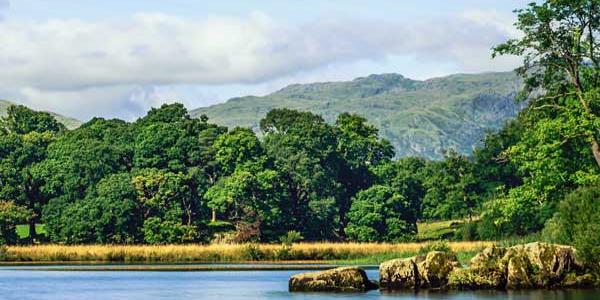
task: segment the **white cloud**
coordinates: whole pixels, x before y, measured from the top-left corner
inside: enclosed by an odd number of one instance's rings
[[[138,115],[150,106],[160,104],[164,97],[177,98],[177,92],[164,87],[175,85],[207,85],[262,84],[298,74],[305,74],[334,65],[340,66],[366,61],[385,61],[388,57],[409,56],[427,63],[454,64],[458,70],[470,72],[508,69],[517,63],[514,59],[491,62],[489,47],[515,35],[511,18],[492,11],[473,11],[444,19],[392,23],[375,20],[347,19],[333,19],[295,26],[278,23],[265,14],[255,12],[244,18],[216,17],[200,20],[155,13],[136,14],[128,20],[114,21],[92,21],[58,19],[39,22],[8,19],[0,23],[0,90],[36,107],[53,110],[84,118],[94,115],[104,115],[125,117]]]

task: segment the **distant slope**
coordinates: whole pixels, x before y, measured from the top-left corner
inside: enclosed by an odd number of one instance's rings
[[[258,121],[269,111],[274,108],[288,108],[311,111],[320,114],[329,122],[333,122],[338,114],[345,112],[352,112],[362,115],[379,128],[382,135],[391,141],[395,148],[398,156],[417,156],[440,159],[446,149],[454,149],[463,154],[469,154],[475,145],[481,141],[486,131],[498,129],[509,119],[515,117],[523,105],[514,103],[514,98],[519,88],[519,78],[512,72],[501,73],[461,74],[421,81],[409,79],[397,74],[372,75],[345,82],[332,82],[290,85],[274,93],[261,97],[250,96],[231,99],[224,103],[191,111],[194,117],[205,113],[213,122],[231,127],[236,126],[250,127],[258,131]]]
[[[82,123],[82,122],[73,118],[66,117],[53,112],[47,112],[49,113],[53,116],[54,116],[57,121],[63,124],[69,129],[73,129],[79,127]],[[6,115],[7,109],[9,106],[15,104],[8,101],[0,99],[0,117],[5,117]]]

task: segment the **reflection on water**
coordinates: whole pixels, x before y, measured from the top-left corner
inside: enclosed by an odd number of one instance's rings
[[[600,300],[600,291],[579,290],[557,291],[524,291],[512,292],[490,291],[438,293],[434,292],[406,293],[383,293],[375,290],[365,294],[339,294],[297,293],[291,294],[287,292],[287,281],[289,276],[301,271],[222,271],[200,272],[147,272],[129,271],[125,272],[55,271],[11,270],[0,266],[0,299],[15,300],[51,300],[92,299],[106,300],[117,299],[121,300],[192,299],[217,299],[221,300],[238,299],[410,299],[448,299],[452,300],[485,299],[498,300],[502,299],[565,300]],[[367,270],[369,278],[377,278],[377,270]]]

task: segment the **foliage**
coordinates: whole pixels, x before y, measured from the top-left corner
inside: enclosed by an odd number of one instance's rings
[[[170,219],[162,220],[158,217],[149,217],[144,222],[142,229],[145,242],[149,244],[172,244],[190,242],[196,240],[196,228],[192,225],[185,225]]]
[[[520,235],[538,231],[552,214],[558,201],[567,193],[577,187],[594,184],[600,180],[600,147],[598,143],[600,128],[599,113],[600,54],[597,43],[600,21],[596,16],[600,14],[600,4],[595,0],[576,1],[547,1],[540,3],[531,3],[528,7],[516,11],[517,17],[516,27],[523,32],[522,37],[510,40],[494,48],[494,55],[518,55],[524,59],[523,66],[516,71],[524,78],[525,85],[521,96],[529,102],[529,107],[520,115],[519,121],[523,127],[516,142],[509,144],[504,152],[521,176],[523,184],[504,193],[488,205],[482,219],[481,235],[488,238],[515,234]]]
[[[301,234],[297,231],[291,230],[293,231],[289,231],[284,235],[282,235],[279,239],[282,244],[287,246],[291,246],[292,244],[302,240],[303,238]]]
[[[448,253],[453,253],[452,249],[451,249],[449,244],[445,241],[434,241],[436,242],[429,243],[422,247],[418,250],[419,255],[425,255],[432,251],[438,251]]]
[[[17,239],[16,228],[17,224],[28,222],[34,216],[32,210],[26,208],[21,206],[16,205],[13,201],[0,201],[0,245],[9,244],[15,243]]]
[[[544,229],[544,235],[549,239],[559,243],[572,245],[576,247],[578,257],[590,267],[600,270],[598,259],[600,255],[600,236],[597,234],[600,230],[600,197],[600,187],[582,187],[567,195],[564,200],[560,203],[556,213],[547,223]]]
[[[411,207],[409,202],[403,195],[386,186],[376,185],[369,189],[359,192],[355,198],[348,214],[349,223],[346,229],[346,233],[350,239],[363,242],[382,241],[397,241],[409,239],[416,233],[416,218],[415,209]]]

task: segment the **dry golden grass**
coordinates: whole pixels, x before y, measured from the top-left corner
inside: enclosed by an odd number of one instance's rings
[[[426,243],[299,243],[294,245],[290,250],[282,254],[282,246],[271,244],[248,244],[232,245],[228,244],[198,245],[159,245],[155,246],[143,245],[85,245],[77,246],[55,245],[17,246],[8,247],[6,253],[9,261],[18,262],[73,262],[77,261],[136,262],[226,262],[260,260],[268,261],[275,260],[336,260],[359,259],[364,257],[382,255],[396,255],[401,256],[418,252],[420,248],[426,246]],[[472,252],[491,245],[491,242],[450,242],[450,248],[456,252]]]

